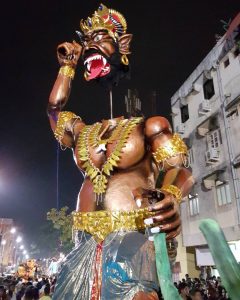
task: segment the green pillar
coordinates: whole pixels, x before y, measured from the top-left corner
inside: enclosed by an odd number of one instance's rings
[[[215,263],[221,277],[223,285],[226,289],[229,295],[232,300],[240,300],[240,266],[237,262],[225,238],[224,234],[222,230],[219,226],[217,222],[211,219],[206,219],[202,220],[199,227],[207,241],[209,247]]]
[[[164,300],[180,300],[182,299],[172,281],[172,275],[171,273],[169,260],[167,251],[166,240],[166,234],[164,233],[159,233],[154,236],[154,240],[156,259],[156,263],[158,278]]]

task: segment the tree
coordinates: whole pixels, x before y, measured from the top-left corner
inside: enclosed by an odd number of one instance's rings
[[[36,258],[50,257],[57,256],[58,256],[59,251],[58,250],[60,243],[59,235],[60,237],[60,235],[58,230],[53,227],[51,222],[46,220],[46,221],[40,226],[39,233],[31,239],[34,241],[31,245],[31,251],[30,255]]]
[[[61,248],[61,252],[67,253],[68,252],[72,249],[73,245],[72,236],[72,231],[73,221],[72,214],[66,214],[69,209],[68,207],[63,207],[59,210],[55,209],[57,208],[52,208],[47,214],[47,220],[52,222],[53,226],[54,229],[58,231],[59,235],[60,244]]]

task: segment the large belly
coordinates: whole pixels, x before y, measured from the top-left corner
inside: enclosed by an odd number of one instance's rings
[[[84,211],[109,210],[113,211],[116,210],[123,210],[127,211],[139,208],[137,205],[133,195],[133,191],[139,188],[153,188],[155,185],[155,174],[153,169],[152,169],[150,157],[145,157],[138,165],[134,167],[130,170],[116,170],[109,179],[107,189],[104,197],[98,199],[93,190],[93,186],[89,178],[86,177],[79,194],[77,209],[79,211]],[[149,204],[145,199],[142,203],[141,208],[145,207]]]

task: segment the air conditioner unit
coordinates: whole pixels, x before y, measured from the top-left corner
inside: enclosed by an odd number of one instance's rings
[[[218,149],[214,148],[210,148],[207,152],[206,150],[205,157],[206,159],[206,163],[213,164],[211,163],[219,162],[220,160],[220,151]]]
[[[176,126],[176,132],[182,134],[185,132],[185,125],[184,124],[180,124]]]
[[[200,114],[204,115],[211,111],[211,105],[209,100],[204,100],[200,103],[199,108],[199,114]]]

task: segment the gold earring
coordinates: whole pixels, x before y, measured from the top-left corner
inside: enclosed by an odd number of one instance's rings
[[[86,70],[84,73],[84,77],[86,81],[90,81],[88,79],[88,75]]]
[[[121,62],[125,65],[129,65],[129,61],[126,55],[125,54],[121,56]]]

